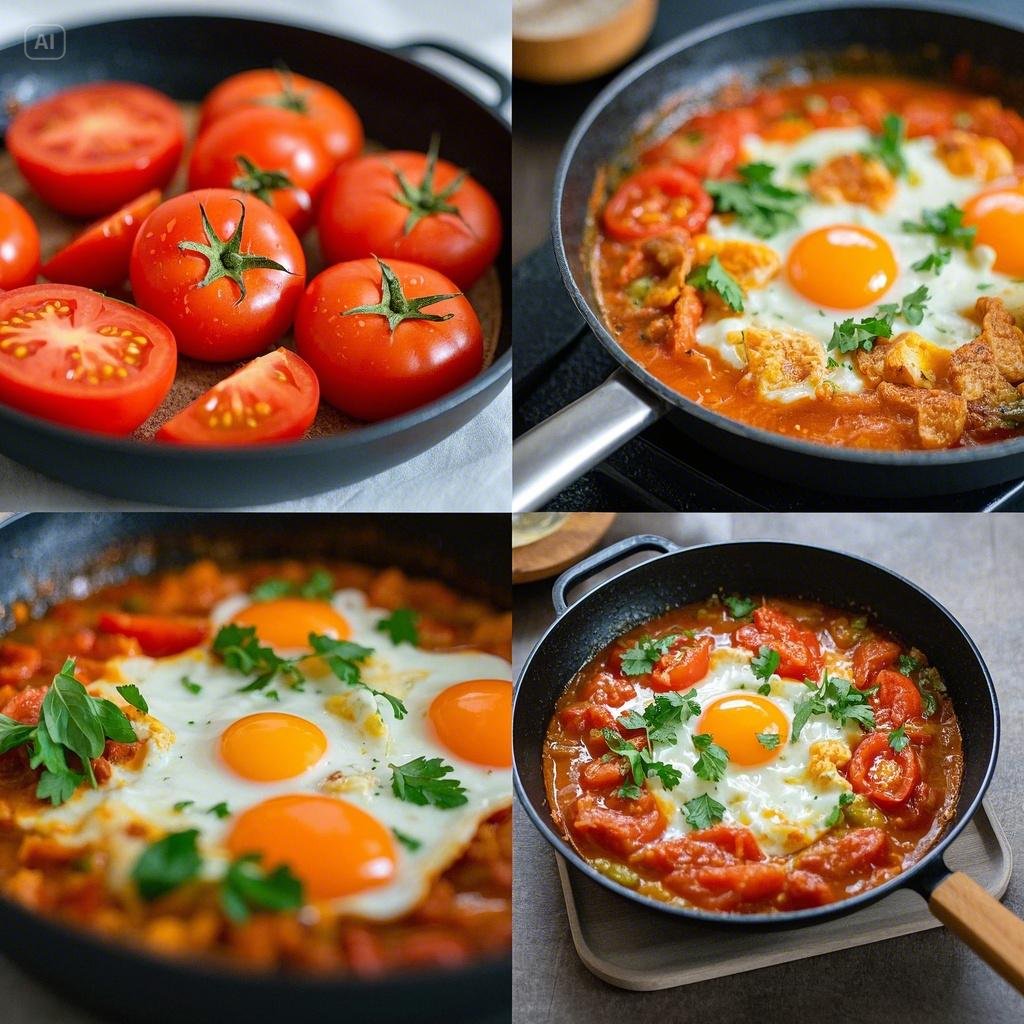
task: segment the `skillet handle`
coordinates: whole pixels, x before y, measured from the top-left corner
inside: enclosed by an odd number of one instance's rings
[[[969,876],[962,872],[947,872],[927,894],[930,911],[1016,989],[1024,995],[1024,922],[1003,905]]]
[[[552,589],[552,598],[557,617],[561,617],[568,609],[567,591],[602,569],[612,565],[638,551],[653,550],[665,554],[681,551],[682,547],[667,539],[656,535],[645,534],[627,538],[591,555],[563,572],[556,580]]]
[[[512,512],[521,512],[539,509],[567,485],[575,480],[667,412],[667,404],[646,391],[621,368],[599,386],[523,434],[513,443],[513,489]]]
[[[415,50],[431,50],[443,53],[483,74],[498,87],[498,99],[493,101],[481,97],[481,101],[496,111],[501,111],[512,96],[511,80],[501,72],[473,56],[446,43],[434,40],[417,40],[394,47],[394,52],[415,60]]]

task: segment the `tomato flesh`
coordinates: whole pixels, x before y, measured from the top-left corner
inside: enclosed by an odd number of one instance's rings
[[[605,206],[603,217],[604,226],[610,235],[622,241],[628,241],[655,235],[674,228],[696,233],[704,227],[712,210],[712,201],[696,176],[680,167],[656,166],[634,173],[622,183]]]
[[[864,738],[855,749],[848,768],[848,778],[855,792],[862,794],[884,810],[901,808],[909,799],[920,780],[920,765],[912,744],[899,751],[890,748],[888,736],[885,732],[874,732]]]
[[[149,616],[107,612],[100,615],[97,625],[101,631],[132,637],[138,641],[144,654],[151,657],[164,657],[179,653],[201,644],[208,634],[205,625],[188,620],[156,616]]]
[[[38,230],[31,216],[19,202],[5,193],[0,193],[0,288],[5,290],[27,286],[35,282],[39,270],[40,256],[40,240]]]
[[[702,636],[690,641],[680,641],[657,661],[651,676],[650,685],[652,690],[664,692],[669,690],[680,691],[687,689],[706,677],[710,663],[710,655],[714,648],[714,642],[711,637]]]
[[[900,673],[890,669],[882,669],[874,678],[879,691],[869,699],[875,709],[877,721],[895,728],[902,726],[910,719],[920,717],[923,709],[923,701],[919,690],[912,680]]]
[[[823,664],[818,638],[812,630],[803,627],[793,618],[767,605],[756,609],[753,614],[753,623],[741,627],[735,634],[736,642],[756,653],[765,645],[779,653],[780,660],[777,672],[782,678],[817,681],[821,676]]]
[[[860,642],[854,651],[853,660],[854,682],[858,689],[868,689],[874,684],[875,678],[881,670],[889,668],[896,663],[901,651],[900,646],[891,641],[874,639]]]

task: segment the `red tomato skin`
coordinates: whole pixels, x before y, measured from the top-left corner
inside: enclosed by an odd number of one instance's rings
[[[923,710],[923,703],[920,692],[911,679],[904,675],[891,669],[883,669],[876,674],[874,682],[878,687],[878,693],[871,697],[870,701],[876,712],[876,717],[880,724],[884,723],[893,728],[903,726],[909,719],[920,718]]]
[[[0,289],[6,290],[32,285],[38,276],[40,261],[40,240],[38,230],[31,216],[19,202],[6,193],[0,193]]]
[[[205,626],[196,622],[169,617],[137,615],[121,613],[106,612],[99,615],[98,628],[104,632],[128,636],[138,640],[144,654],[151,657],[163,657],[173,655],[196,646],[204,641],[208,632]]]
[[[888,735],[882,731],[868,734],[856,747],[848,767],[848,778],[855,792],[866,796],[883,810],[898,810],[906,804],[920,780],[920,767],[913,745],[908,745],[898,752],[889,747]],[[900,768],[899,785],[891,791],[879,789],[869,775],[874,762],[883,757],[888,760],[897,762]]]
[[[300,356],[310,364],[319,379],[323,397],[341,411],[358,419],[376,421],[407,412],[445,395],[474,377],[483,366],[483,341],[481,325],[468,300],[461,296],[432,305],[425,311],[442,315],[451,311],[455,316],[446,322],[404,321],[390,335],[385,317],[378,315],[339,316],[344,310],[381,302],[381,272],[375,260],[363,259],[331,266],[313,280],[300,302],[295,319],[296,348]],[[458,293],[458,288],[438,271],[397,259],[387,262],[400,280],[407,298]]]
[[[127,280],[132,246],[142,222],[160,204],[161,194],[158,190],[151,190],[108,217],[89,226],[74,238],[42,266],[42,273],[48,280],[96,289],[114,288]]]
[[[274,107],[243,107],[215,120],[200,135],[193,149],[188,168],[188,187],[193,190],[209,188],[233,188],[233,180],[243,173],[236,160],[238,153],[246,156],[264,171],[274,170],[284,172],[293,183],[294,188],[275,190],[270,193],[270,205],[285,218],[299,235],[312,225],[319,198],[335,163],[320,134],[309,120],[296,112]]]
[[[146,219],[133,244],[130,271],[131,288],[139,306],[165,321],[174,332],[180,354],[210,362],[226,362],[244,359],[263,351],[287,332],[305,283],[305,259],[299,240],[285,219],[256,197],[224,188],[187,192],[166,201]],[[202,254],[178,249],[179,241],[190,240],[207,244],[199,210],[202,204],[219,238],[226,239],[236,229],[242,203],[246,216],[240,251],[264,255],[282,264],[290,273],[260,268],[243,273],[248,296],[239,303],[240,291],[233,281],[224,277],[201,288],[197,287],[208,270],[209,262]]]
[[[626,178],[607,202],[602,217],[603,226],[611,236],[621,241],[630,241],[653,236],[675,228],[694,234],[703,229],[712,211],[712,201],[696,176],[682,167],[657,165],[639,171]],[[644,195],[655,189],[662,194],[690,199],[691,207],[682,223],[669,223],[653,222],[649,225],[638,224],[629,209]]]
[[[711,653],[715,646],[712,637],[702,636],[686,642],[663,655],[655,667],[650,679],[651,690],[662,692],[687,690],[705,677],[709,669]]]
[[[753,623],[742,626],[734,635],[736,642],[754,652],[758,652],[761,646],[767,646],[779,652],[780,660],[777,672],[782,678],[818,680],[824,668],[817,636],[788,615],[764,604],[753,612]]]
[[[399,259],[434,268],[464,289],[469,288],[495,260],[501,245],[502,227],[499,208],[488,192],[469,176],[448,200],[460,209],[461,217],[446,212],[423,217],[407,235],[403,230],[410,211],[393,198],[399,191],[395,171],[399,169],[414,186],[421,183],[427,158],[421,153],[402,151],[368,155],[341,165],[329,181],[322,198],[318,221],[320,247],[325,263],[332,264],[374,256],[386,260]],[[433,182],[436,190],[442,189],[460,173],[458,166],[439,158]]]
[[[94,393],[70,386],[61,376],[46,379],[41,386],[30,357],[22,361],[13,359],[0,348],[0,402],[55,423],[103,434],[128,435],[149,417],[168,392],[173,382],[177,361],[173,333],[155,317],[126,303],[105,297],[91,290],[63,284],[40,284],[0,294],[0,320],[7,318],[14,311],[34,308],[54,299],[74,302],[79,312],[78,322],[87,322],[95,316],[144,331],[152,346],[146,365],[148,372],[131,379],[117,389],[104,386]]]
[[[864,690],[872,686],[879,672],[895,664],[901,651],[900,646],[891,641],[872,639],[859,642],[853,655],[854,682],[858,689]]]
[[[74,87],[27,107],[16,116],[7,131],[6,144],[21,173],[41,199],[54,209],[75,217],[93,217],[109,213],[150,189],[163,189],[174,175],[184,148],[185,128],[180,110],[171,99],[155,90],[135,83],[103,82]],[[121,96],[143,105],[164,127],[164,141],[147,156],[125,160],[110,159],[96,166],[70,164],[56,155],[39,153],[32,134],[63,104],[84,105]]]

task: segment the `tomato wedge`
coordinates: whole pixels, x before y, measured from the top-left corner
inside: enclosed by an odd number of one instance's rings
[[[664,692],[669,690],[682,691],[700,681],[708,672],[711,652],[714,648],[714,640],[708,636],[700,636],[691,641],[685,640],[679,642],[661,657],[654,667],[651,677],[650,684],[652,690]]]
[[[769,606],[761,606],[753,612],[753,623],[741,627],[735,634],[736,642],[757,654],[762,646],[766,646],[778,652],[780,661],[777,671],[782,678],[801,680],[808,679],[816,681],[822,676],[823,664],[819,642],[814,632],[801,626],[797,621],[788,615]]]
[[[15,289],[0,296],[0,402],[53,422],[106,434],[125,435],[143,423],[160,403],[173,383],[177,357],[173,334],[163,323],[140,309],[81,287],[63,284],[44,284]]]
[[[319,386],[316,376],[306,362],[287,349],[281,348],[252,361],[216,385],[164,424],[156,434],[157,440],[186,445],[219,446],[242,446],[294,439],[303,435],[315,418],[319,401]]]
[[[887,733],[875,732],[864,738],[854,751],[848,769],[848,778],[855,792],[865,795],[882,809],[899,809],[909,799],[920,780],[920,767],[916,753],[912,745],[907,745],[902,751],[896,751],[890,747]]]
[[[853,664],[854,682],[858,689],[865,690],[873,685],[876,677],[881,670],[889,668],[896,663],[901,651],[900,645],[888,640],[871,639],[862,641],[857,645],[853,655]]]
[[[131,637],[137,640],[146,656],[163,657],[179,653],[202,643],[208,632],[205,624],[191,620],[168,617],[136,615],[120,613],[101,613],[97,624],[101,631]]]
[[[923,701],[919,690],[912,680],[899,672],[889,669],[883,669],[876,674],[875,683],[878,687],[878,692],[869,699],[876,712],[876,719],[895,728],[902,727],[910,718],[920,718],[923,708]]]
[[[39,270],[40,250],[40,240],[38,230],[31,216],[19,202],[5,193],[0,193],[0,289],[10,289],[27,286],[35,282]]]
[[[127,279],[133,242],[143,221],[161,202],[161,192],[154,189],[138,197],[109,216],[92,224],[70,241],[43,265],[42,274],[51,281],[73,284],[96,289],[108,289],[120,285]]]
[[[673,228],[681,228],[691,233],[699,232],[705,225],[712,210],[712,201],[697,177],[680,167],[656,166],[637,172],[623,181],[606,205],[603,214],[604,225],[609,234],[621,241],[628,241],[658,234]]]
[[[175,172],[184,145],[185,131],[182,115],[173,100],[146,86],[119,82],[101,82],[74,87],[37,102],[17,114],[8,129],[6,143],[20,171],[39,196],[54,209],[75,216],[89,217],[109,213],[148,190],[165,187]]]

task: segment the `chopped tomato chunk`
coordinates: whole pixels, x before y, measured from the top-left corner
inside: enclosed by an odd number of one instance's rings
[[[102,613],[99,619],[99,628],[105,632],[125,635],[137,639],[145,654],[152,657],[160,657],[172,655],[196,646],[206,638],[208,631],[206,625],[192,620],[116,613]]]
[[[813,873],[821,877],[839,880],[863,873],[867,870],[886,861],[889,851],[889,836],[882,828],[869,827],[838,834],[829,835],[812,845],[797,858],[797,865],[801,871]]]
[[[890,747],[888,733],[875,732],[863,739],[854,751],[848,769],[848,778],[855,791],[866,796],[883,810],[899,808],[906,803],[920,780],[920,767],[916,752],[911,744],[899,752]]]
[[[577,837],[621,856],[629,855],[662,833],[666,826],[666,820],[653,797],[646,790],[638,800],[623,800],[612,797],[604,801],[592,794],[581,795],[576,802],[570,822]]]
[[[710,655],[714,648],[714,640],[708,636],[701,636],[691,640],[682,638],[655,664],[651,677],[651,689],[658,691],[684,691],[706,677],[710,664]]]
[[[860,642],[855,649],[853,657],[854,681],[858,689],[867,689],[874,684],[875,676],[883,669],[889,668],[897,662],[901,649],[899,645],[889,640],[868,639]]]
[[[875,683],[878,687],[878,692],[869,699],[875,709],[876,722],[897,728],[903,725],[910,719],[920,717],[923,709],[923,701],[919,690],[912,680],[900,673],[890,669],[884,669],[875,676]]]
[[[753,623],[741,627],[734,635],[737,643],[756,653],[764,645],[776,651],[780,658],[778,673],[782,678],[818,681],[824,667],[818,638],[813,631],[802,626],[791,616],[764,604],[753,612]]]

